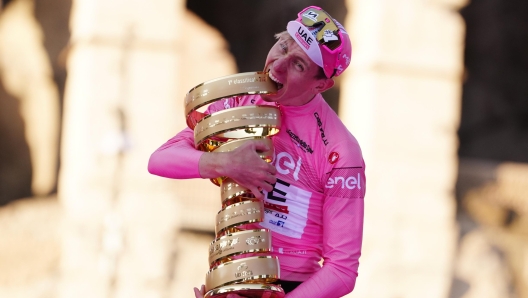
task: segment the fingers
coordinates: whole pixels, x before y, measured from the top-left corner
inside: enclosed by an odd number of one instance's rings
[[[205,292],[205,285],[201,285],[200,290],[197,290],[199,289],[195,287],[194,289],[195,297],[198,298],[204,298]]]
[[[195,297],[198,298],[203,298],[203,294],[202,296],[200,289],[199,291],[198,288],[195,287],[194,289]]]
[[[265,190],[263,191],[269,192],[273,191],[273,186],[276,181],[276,179],[274,175],[268,174],[268,176],[265,180],[260,183],[260,187],[259,185],[260,190]]]
[[[264,198],[262,193],[259,189],[258,187],[248,187],[251,192],[255,197],[259,199],[263,199]]]
[[[268,145],[264,142],[259,140],[253,140],[252,143],[256,151],[261,152],[269,151],[270,149]]]
[[[277,174],[269,172],[267,173],[269,173],[267,178],[264,180],[271,185],[275,184],[277,181],[277,179],[275,175]]]
[[[269,145],[265,142],[261,140],[252,140],[242,144],[236,149],[227,153],[230,155],[225,159],[229,162],[226,162],[223,168],[222,175],[231,178],[239,184],[247,188],[258,198],[263,198],[261,192],[265,191],[269,192],[273,190],[273,186],[277,180],[275,176],[277,172],[276,168],[261,158],[257,153],[258,150],[269,150]]]
[[[272,175],[276,175],[277,174],[277,170],[276,170],[275,166],[274,166],[270,164],[268,164],[268,172],[272,174]]]
[[[275,176],[269,173],[264,173],[265,177],[264,179],[260,179],[255,182],[255,187],[259,190],[257,191],[261,193],[263,191],[269,192],[273,191],[274,187],[275,182],[276,184],[277,179]],[[259,195],[257,193],[253,192],[253,189],[252,191],[255,195]]]
[[[274,185],[277,182],[276,173],[277,172],[274,166],[270,165],[266,162],[264,166],[258,170],[254,170],[253,172],[255,175],[255,182],[256,186],[260,188],[259,190],[263,190],[269,192],[273,191]]]

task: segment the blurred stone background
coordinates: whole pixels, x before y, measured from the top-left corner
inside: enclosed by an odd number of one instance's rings
[[[305,6],[318,4],[346,25],[354,45],[352,66],[324,96],[362,144],[369,180],[366,202],[365,238],[356,290],[346,297],[394,298],[398,297],[501,298],[528,297],[528,127],[528,2],[521,0],[436,0],[242,1],[155,0],[151,1],[97,0],[3,0],[0,11],[0,297],[193,297],[192,287],[201,285],[207,270],[206,257],[218,204],[218,191],[208,180],[174,181],[149,175],[145,169],[151,152],[185,126],[182,97],[190,88],[208,79],[239,72],[260,70],[276,33]]]

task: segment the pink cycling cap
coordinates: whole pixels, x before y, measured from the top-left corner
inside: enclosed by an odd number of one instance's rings
[[[309,6],[298,13],[298,19],[288,22],[287,31],[297,43],[314,62],[319,66],[323,68],[325,75],[329,78],[339,75],[346,69],[350,63],[352,48],[349,36],[342,25],[330,16],[329,14],[319,7],[315,6]]]

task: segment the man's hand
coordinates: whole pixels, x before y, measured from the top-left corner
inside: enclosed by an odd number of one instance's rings
[[[258,153],[269,150],[268,146],[262,141],[255,140],[246,142],[236,149],[230,152],[222,153],[205,153],[200,160],[200,173],[203,178],[230,177],[239,184],[247,188],[258,198],[262,198],[261,190],[265,190],[269,192],[273,190],[273,185],[276,181],[276,168],[263,160]]]
[[[205,285],[202,285],[200,289],[199,291],[199,289],[195,287],[194,289],[195,297],[198,298],[204,298],[205,292]]]
[[[239,184],[250,189],[253,194],[257,197],[262,197],[261,190],[264,190],[269,192],[273,190],[273,185],[276,181],[276,168],[263,160],[258,153],[271,149],[261,141],[248,141],[236,149],[228,153],[229,155],[225,169],[225,176],[230,177]]]

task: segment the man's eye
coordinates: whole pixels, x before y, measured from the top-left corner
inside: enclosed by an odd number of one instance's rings
[[[296,63],[296,66],[299,70],[304,71],[304,66],[302,64],[298,63]]]
[[[287,50],[287,49],[286,45],[282,44],[280,44],[281,50],[284,52],[288,51]]]

